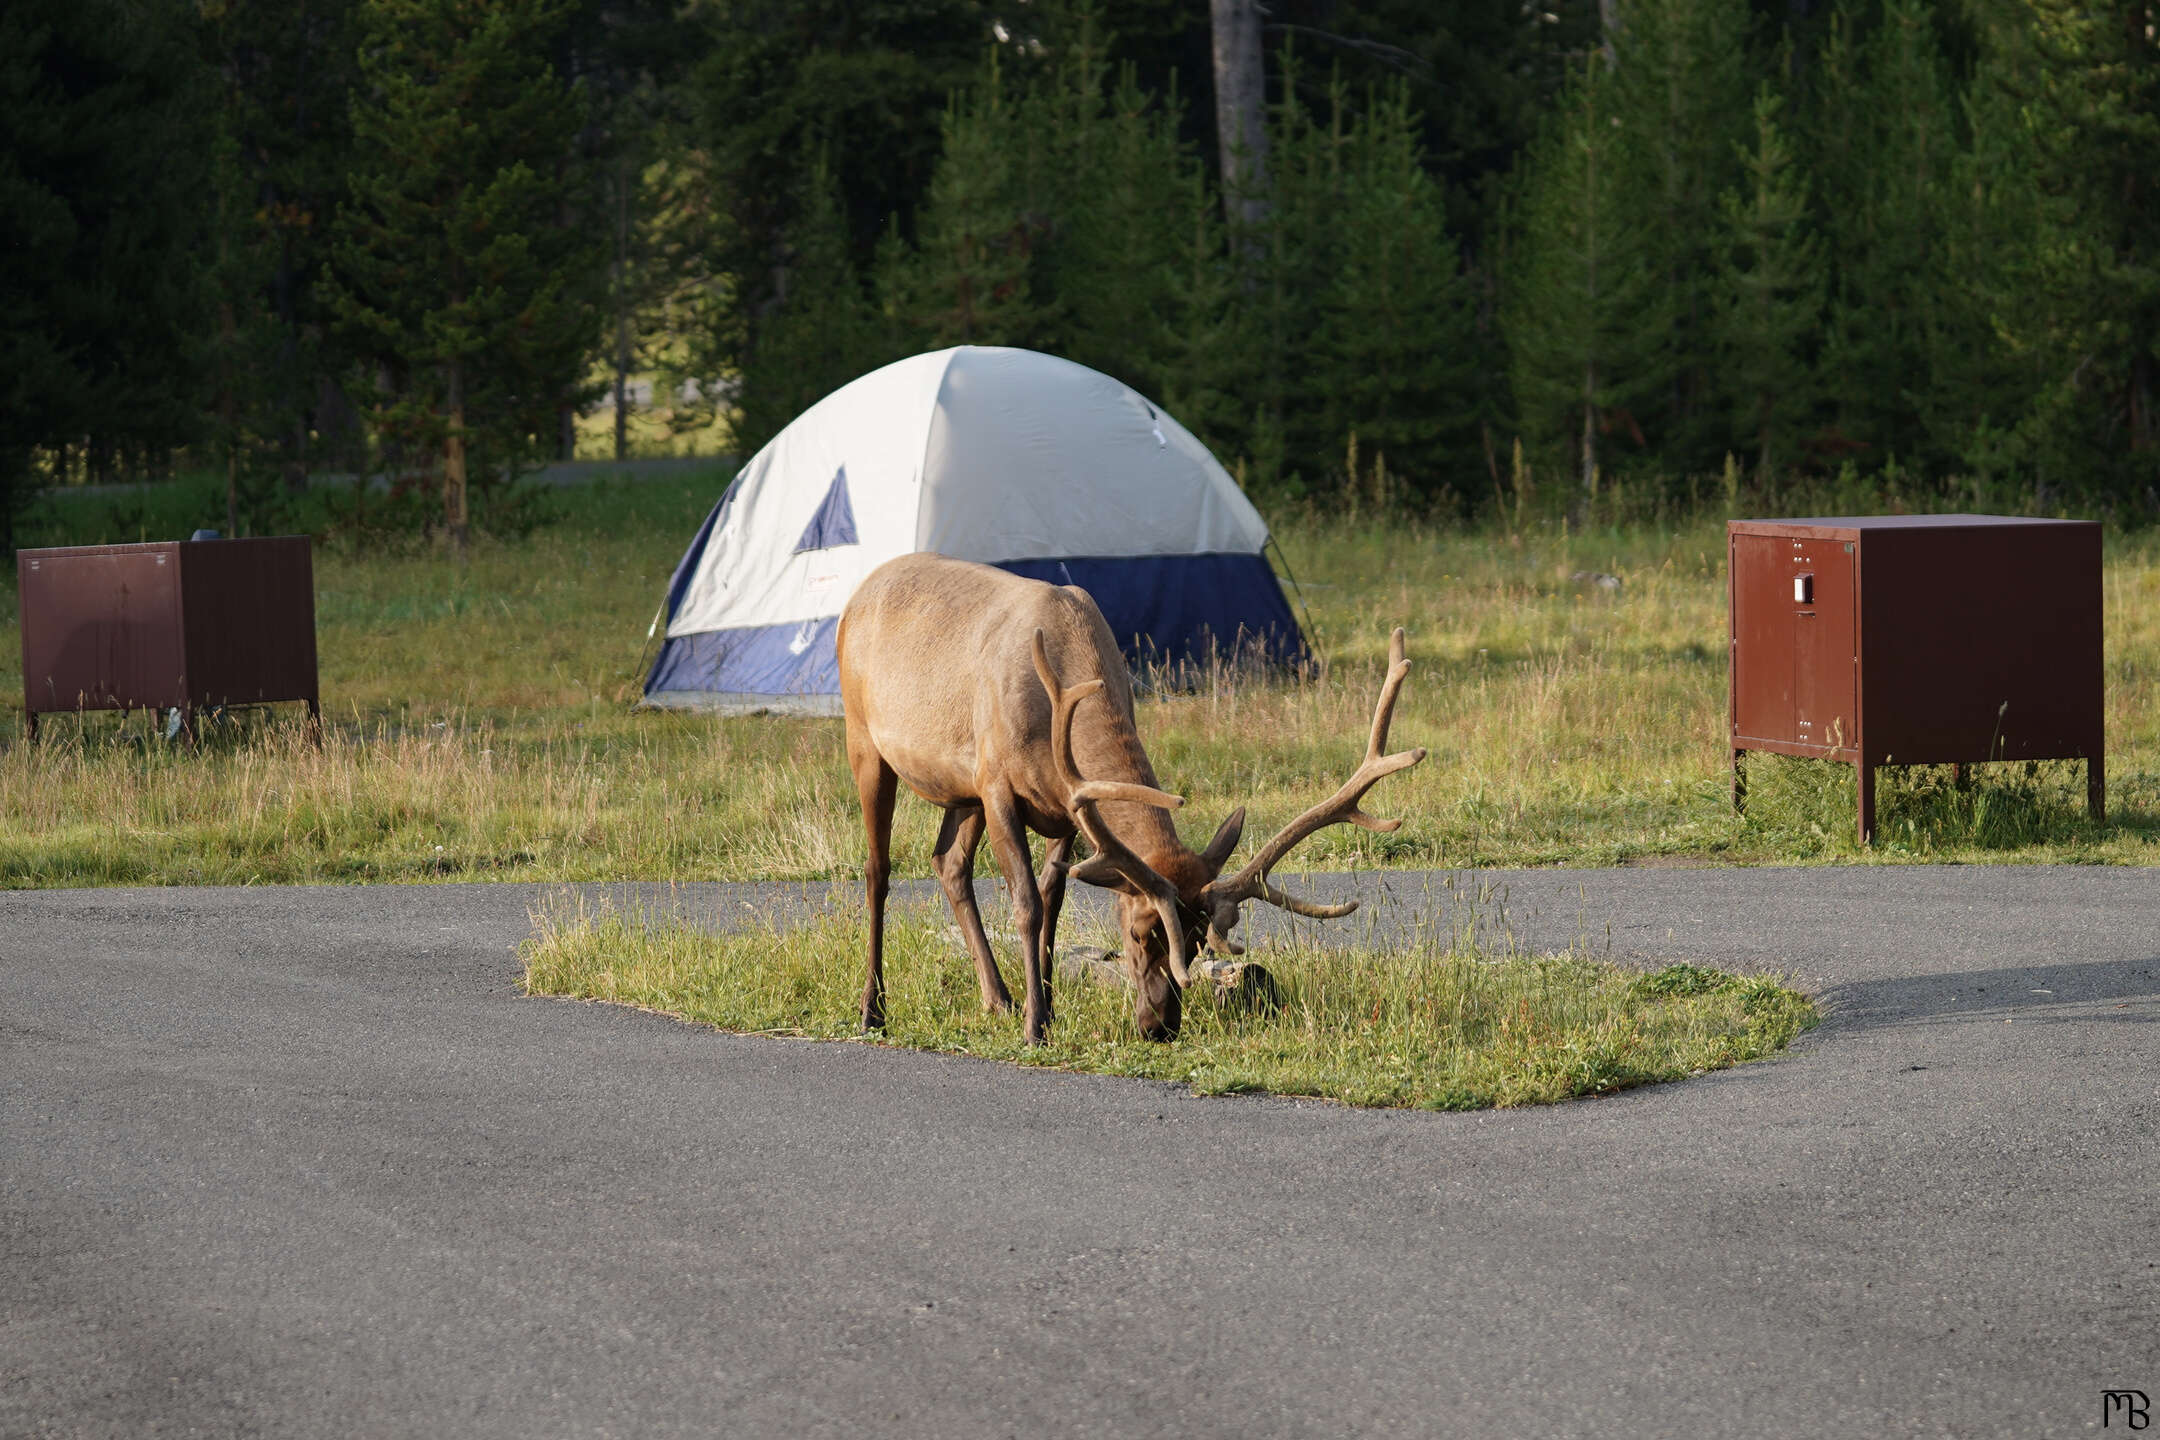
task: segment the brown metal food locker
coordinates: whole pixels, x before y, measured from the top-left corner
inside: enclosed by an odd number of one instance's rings
[[[303,536],[35,549],[17,552],[26,722],[34,740],[39,714],[96,709],[177,709],[190,736],[197,708],[303,700],[319,727],[319,698],[310,541]]]
[[[1875,766],[2078,758],[2087,761],[2089,810],[2096,823],[2105,813],[2100,525],[2096,523],[1973,515],[1936,515],[1729,521],[1730,721],[1734,805],[1745,807],[1745,751],[1760,750],[1853,763],[1858,778],[1858,828],[1864,844],[1875,834]]]

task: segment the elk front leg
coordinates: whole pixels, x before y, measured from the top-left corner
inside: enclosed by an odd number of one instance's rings
[[[1041,970],[1044,989],[1046,1022],[1054,1018],[1055,972],[1054,967],[1055,935],[1065,894],[1068,865],[1073,839],[1067,838],[1050,840],[1038,885],[1043,911],[1039,945]]]
[[[849,762],[857,782],[867,839],[866,861],[864,870],[869,921],[866,976],[861,1002],[861,1023],[865,1030],[883,1029],[885,1022],[882,964],[884,913],[890,878],[890,837],[897,783],[896,773],[870,747],[850,745]]]
[[[1010,791],[1000,788],[984,796],[984,812],[990,837],[1011,897],[1014,926],[1022,944],[1024,971],[1023,1035],[1027,1044],[1043,1044],[1048,1018],[1048,1000],[1044,984],[1041,941],[1044,907],[1035,880],[1026,830]]]
[[[979,805],[947,810],[933,852],[934,867],[965,944],[975,964],[984,1008],[992,1013],[1009,1013],[1012,1000],[998,969],[981,919],[973,887],[973,860],[984,830],[984,815]]]

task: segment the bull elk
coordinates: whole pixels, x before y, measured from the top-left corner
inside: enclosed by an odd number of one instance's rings
[[[1305,917],[1338,918],[1357,906],[1311,904],[1274,887],[1268,874],[1302,839],[1341,821],[1387,833],[1402,822],[1368,817],[1358,805],[1375,782],[1424,759],[1424,748],[1385,754],[1392,712],[1409,667],[1398,627],[1363,762],[1335,795],[1294,819],[1231,875],[1222,873],[1243,832],[1244,810],[1234,811],[1197,853],[1183,844],[1169,816],[1183,798],[1162,790],[1136,731],[1130,676],[1114,637],[1089,594],[930,554],[913,554],[885,563],[864,580],[840,618],[836,645],[848,760],[859,791],[867,834],[868,958],[860,1012],[866,1029],[883,1027],[883,921],[890,874],[890,831],[899,780],[946,812],[934,848],[934,867],[975,966],[985,1008],[1006,1013],[1012,1005],[980,920],[972,885],[973,857],[986,829],[1008,889],[1024,958],[1024,1038],[1039,1044],[1051,1019],[1054,939],[1068,875],[1115,891],[1136,1023],[1149,1039],[1174,1039],[1197,949],[1242,953],[1231,934],[1246,900],[1260,899]],[[1033,872],[1029,830],[1050,841],[1040,877]],[[1094,853],[1074,865],[1071,858],[1075,836],[1084,836]]]

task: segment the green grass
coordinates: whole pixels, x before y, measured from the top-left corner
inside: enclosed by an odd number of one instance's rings
[[[1575,953],[1539,956],[1483,950],[1468,940],[1472,925],[1394,945],[1275,946],[1260,956],[1283,992],[1280,1010],[1219,1003],[1204,982],[1187,991],[1183,1033],[1174,1043],[1146,1042],[1134,1029],[1127,991],[1084,979],[1061,985],[1047,1045],[1026,1047],[1016,1017],[982,1012],[971,965],[928,907],[895,906],[887,929],[887,1029],[865,1038],[858,1026],[864,922],[853,906],[830,911],[806,925],[715,935],[682,922],[560,902],[539,911],[523,951],[528,992],[636,1006],[735,1032],[872,1043],[1184,1084],[1200,1095],[1254,1092],[1323,1097],[1356,1105],[1453,1110],[1545,1103],[1681,1078],[1776,1052],[1817,1021],[1813,1005],[1769,976],[1740,977],[1684,964],[1646,975]]]
[[[149,739],[143,717],[56,717],[39,747],[21,744],[19,651],[0,640],[0,886],[497,879],[530,880],[828,878],[856,873],[863,841],[838,721],[633,713],[655,608],[680,551],[724,483],[718,470],[702,478],[609,483],[554,494],[555,520],[516,543],[482,539],[464,570],[431,550],[318,549],[315,574],[327,743],[307,746],[290,718],[245,717],[190,751]],[[1851,768],[1757,757],[1747,817],[1734,816],[1727,798],[1723,554],[1721,522],[1504,533],[1397,522],[1327,523],[1290,516],[1278,528],[1327,665],[1313,683],[1258,682],[1232,675],[1142,701],[1138,724],[1161,775],[1189,800],[1180,821],[1199,840],[1235,805],[1251,807],[1247,835],[1263,836],[1336,786],[1357,760],[1393,624],[1407,625],[1415,667],[1396,719],[1396,744],[1429,746],[1430,759],[1374,791],[1369,809],[1408,820],[1389,836],[1339,826],[1308,840],[1286,868],[1958,861],[2160,863],[2160,539],[2109,537],[2105,561],[2110,821],[2084,820],[2080,766],[1983,766],[1971,792],[1954,791],[1943,772],[1883,772],[1877,847],[1863,851],[1853,838]],[[78,496],[41,519],[43,541],[186,535],[212,487],[156,489],[157,525]],[[901,875],[925,873],[936,812],[904,797],[894,852]],[[16,634],[11,569],[0,587],[0,634]],[[1619,595],[1574,584],[1579,569],[1619,575]]]

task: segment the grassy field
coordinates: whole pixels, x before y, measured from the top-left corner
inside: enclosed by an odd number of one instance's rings
[[[1281,1007],[1221,1001],[1205,982],[1188,988],[1183,1033],[1173,1044],[1147,1042],[1135,1032],[1127,991],[1082,979],[1060,985],[1047,1045],[1026,1047],[1016,1017],[982,1012],[971,964],[943,931],[943,911],[897,906],[887,929],[888,1025],[878,1042],[1072,1070],[1169,1080],[1208,1095],[1252,1091],[1325,1097],[1354,1104],[1452,1110],[1550,1102],[1720,1069],[1779,1049],[1816,1021],[1813,1006],[1769,977],[1738,977],[1683,964],[1645,975],[1577,954],[1534,956],[1477,949],[1462,928],[1385,948],[1280,946],[1265,955],[1280,988]],[[857,1038],[863,920],[854,910],[829,914],[807,927],[716,936],[675,921],[558,907],[535,916],[535,935],[523,945],[528,992],[628,1004],[735,1031],[836,1040]]]
[[[191,751],[152,738],[143,716],[52,719],[43,745],[22,744],[14,591],[0,594],[0,885],[19,886],[411,880],[826,877],[855,873],[862,841],[837,721],[635,713],[647,628],[673,565],[724,477],[609,483],[560,493],[554,520],[517,543],[481,542],[465,571],[433,553],[317,553],[318,624],[328,739],[318,752],[291,717],[244,716]],[[1232,678],[1142,702],[1139,724],[1163,778],[1189,798],[1182,820],[1197,841],[1235,804],[1251,805],[1250,834],[1263,835],[1339,782],[1359,754],[1391,626],[1407,625],[1416,668],[1397,716],[1395,743],[1431,747],[1428,762],[1376,790],[1371,808],[1409,821],[1392,836],[1335,827],[1305,844],[1295,868],[1893,861],[2160,862],[2160,543],[2110,537],[2106,573],[2110,822],[2097,828],[2083,820],[2081,766],[1986,767],[1973,790],[1954,790],[1943,771],[1885,772],[1879,846],[1854,845],[1850,768],[1758,760],[1745,821],[1726,802],[1721,523],[1505,532],[1290,520],[1278,528],[1326,665],[1310,684]],[[222,505],[181,485],[134,506],[83,497],[41,519],[44,543],[183,535]],[[903,799],[895,841],[899,874],[924,874],[935,811]],[[1579,570],[1619,576],[1618,592],[1570,579]]]

